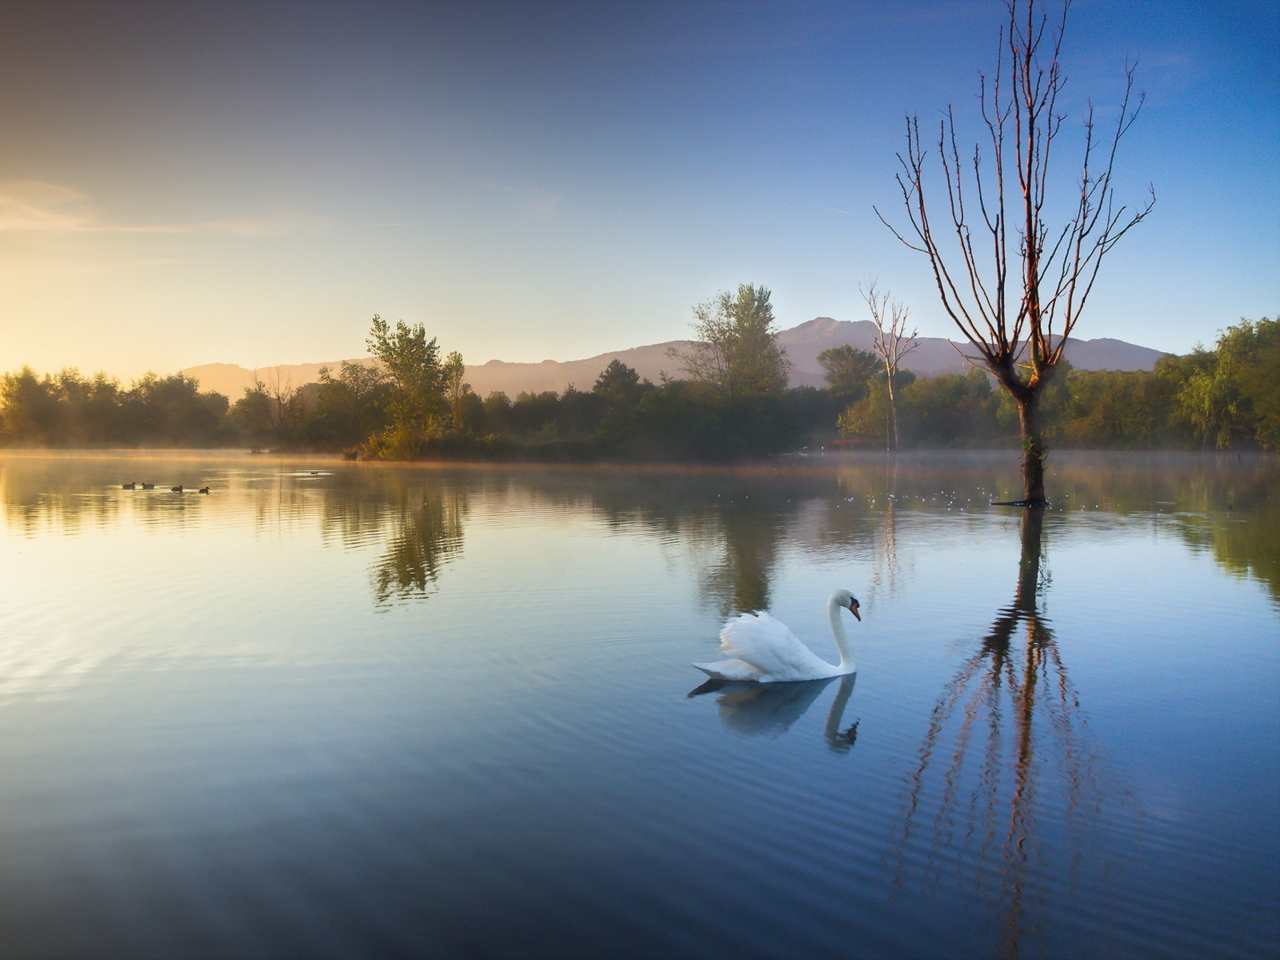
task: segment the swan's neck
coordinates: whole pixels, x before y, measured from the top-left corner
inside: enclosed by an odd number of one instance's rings
[[[853,672],[856,668],[851,645],[845,629],[841,614],[842,607],[834,596],[828,601],[828,614],[834,639],[840,655],[839,668],[847,672]]]

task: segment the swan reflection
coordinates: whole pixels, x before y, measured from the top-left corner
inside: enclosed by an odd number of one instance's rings
[[[835,753],[847,753],[856,739],[856,721],[847,730],[841,730],[843,716],[856,681],[855,674],[809,681],[767,684],[709,679],[687,694],[690,698],[719,692],[716,702],[721,722],[735,732],[751,736],[780,736],[802,717],[829,686],[839,681],[824,727],[824,738],[829,748]]]

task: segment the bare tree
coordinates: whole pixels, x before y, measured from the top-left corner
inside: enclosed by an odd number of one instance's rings
[[[282,379],[279,367],[269,368],[267,382],[264,387],[259,379],[254,382],[262,387],[268,398],[268,413],[272,427],[281,446],[286,445],[298,431],[305,414],[305,400],[301,388],[293,387],[287,373]]]
[[[981,143],[962,161],[953,111],[948,107],[937,141],[945,192],[941,206],[951,223],[936,229],[930,214],[940,206],[926,191],[926,154],[917,116],[906,119],[906,155],[897,155],[902,168],[897,177],[910,222],[910,240],[877,214],[905,245],[928,256],[944,308],[977,353],[966,358],[987,367],[1017,405],[1023,444],[1024,503],[1044,503],[1044,447],[1038,405],[1094,284],[1102,260],[1124,234],[1148,214],[1156,198],[1135,213],[1115,204],[1112,177],[1118,145],[1138,115],[1144,96],[1131,109],[1134,67],[1127,64],[1125,90],[1115,127],[1106,135],[1096,132],[1092,103],[1084,116],[1081,174],[1065,203],[1063,222],[1051,229],[1045,219],[1056,198],[1050,196],[1050,159],[1065,118],[1056,108],[1064,83],[1059,59],[1069,0],[1056,24],[1036,10],[1036,0],[1008,0],[1009,21],[1000,34],[1000,51],[994,77],[981,76],[980,103],[990,154],[984,158]],[[941,245],[952,230],[955,238],[945,254]],[[1010,280],[1010,261],[1021,276]]]
[[[907,334],[906,325],[910,310],[900,302],[892,301],[888,292],[879,293],[873,280],[864,290],[860,284],[859,290],[868,306],[877,330],[872,346],[874,351],[882,360],[885,371],[889,403],[889,428],[886,432],[887,450],[897,450],[900,444],[899,426],[895,392],[895,383],[901,359],[918,345],[916,327]]]

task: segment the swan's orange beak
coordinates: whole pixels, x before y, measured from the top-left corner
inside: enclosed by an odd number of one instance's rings
[[[859,612],[859,606],[855,601],[850,607],[850,611],[860,622],[861,618]]]

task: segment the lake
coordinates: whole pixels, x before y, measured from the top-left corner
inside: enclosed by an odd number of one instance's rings
[[[0,605],[0,955],[16,957],[1275,957],[1280,939],[1280,464],[1264,456],[1051,455],[1045,512],[989,505],[1018,494],[1016,454],[819,455],[746,470],[613,470],[394,466],[195,453],[44,455],[0,455],[4,574]],[[843,586],[861,600],[861,623],[844,614],[858,662],[857,677],[789,684],[707,685],[692,663],[717,659],[717,633],[726,615],[766,609],[834,661],[825,600]]]

